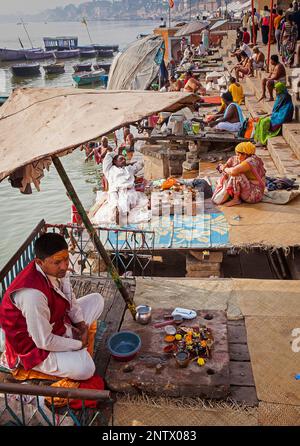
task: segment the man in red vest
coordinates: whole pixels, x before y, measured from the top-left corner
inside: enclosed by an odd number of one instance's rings
[[[35,259],[25,267],[7,289],[0,306],[0,324],[5,334],[5,351],[2,356],[2,364],[6,364],[12,370],[20,366],[27,370],[36,370],[47,374],[79,380],[86,380],[95,374],[95,364],[87,349],[89,325],[100,317],[104,306],[103,297],[97,293],[92,294],[76,299],[72,290],[68,272],[69,260],[68,246],[65,240],[61,235],[54,233],[47,233],[40,236],[35,243]]]

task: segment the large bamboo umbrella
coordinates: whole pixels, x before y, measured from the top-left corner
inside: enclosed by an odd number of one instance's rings
[[[160,111],[174,112],[197,101],[197,96],[189,93],[162,93],[146,91],[110,91],[80,90],[73,88],[48,88],[44,89],[24,88],[14,90],[7,101],[0,110],[0,182],[12,174],[16,169],[46,158],[51,158],[65,187],[78,211],[96,249],[103,259],[111,276],[125,301],[134,318],[136,313],[133,297],[129,295],[99,238],[59,158],[71,152],[83,144],[117,129]]]

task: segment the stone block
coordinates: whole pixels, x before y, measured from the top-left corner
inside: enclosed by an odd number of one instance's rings
[[[209,251],[210,255],[208,260],[203,260],[203,252],[201,251],[191,251],[193,250],[189,251],[189,255],[187,257],[187,261],[191,262],[196,261],[200,261],[204,263],[221,263],[223,260],[223,252],[221,251]]]

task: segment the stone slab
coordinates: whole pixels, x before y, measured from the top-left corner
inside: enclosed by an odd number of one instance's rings
[[[204,324],[212,330],[215,341],[212,356],[203,367],[199,367],[195,361],[189,363],[188,368],[178,368],[172,355],[166,355],[163,351],[165,344],[164,339],[165,333],[163,328],[157,329],[153,327],[154,322],[163,321],[163,315],[171,312],[173,310],[160,308],[153,310],[151,323],[144,326],[134,322],[131,317],[126,317],[121,330],[130,330],[140,335],[142,342],[142,346],[139,353],[129,364],[134,366],[133,372],[123,373],[124,363],[111,358],[106,377],[107,387],[116,392],[136,393],[142,391],[148,394],[153,395],[180,397],[197,397],[218,399],[226,397],[230,392],[229,373],[229,360],[227,330],[227,322],[225,312],[221,311],[208,311],[214,319],[208,320],[204,319],[208,312],[203,310],[197,312],[197,318],[191,321],[187,320],[181,325],[195,327]],[[156,367],[159,363],[162,366],[158,374]]]

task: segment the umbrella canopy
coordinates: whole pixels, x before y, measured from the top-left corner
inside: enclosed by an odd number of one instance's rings
[[[164,41],[161,36],[151,35],[137,40],[130,45],[124,52],[117,55],[112,64],[109,75],[108,90],[146,90],[157,76],[159,73],[160,66],[164,57],[164,53],[165,49],[164,45]]]
[[[190,105],[197,101],[197,96],[193,94],[175,92],[165,93],[146,91],[113,91],[81,90],[73,88],[49,88],[43,89],[24,88],[15,90],[0,110],[0,181],[7,177],[16,169],[49,156],[57,155],[62,156],[80,145],[106,134],[127,124],[133,123],[160,111],[168,111],[173,112]]]
[[[205,27],[209,25],[209,22],[196,20],[196,21],[191,22],[183,26],[176,32],[175,36],[177,37],[188,36],[186,35],[196,34],[200,33]]]

